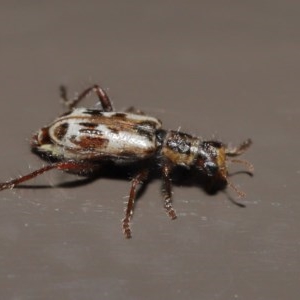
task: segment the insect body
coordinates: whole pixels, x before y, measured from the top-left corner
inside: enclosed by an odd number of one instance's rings
[[[49,125],[40,129],[32,138],[31,147],[33,152],[51,163],[27,175],[0,184],[0,190],[11,189],[23,182],[31,179],[52,169],[57,169],[81,175],[88,175],[104,168],[108,162],[120,167],[138,165],[136,173],[133,177],[124,219],[122,225],[124,233],[127,238],[131,237],[130,222],[133,212],[137,189],[147,180],[151,168],[155,165],[159,168],[163,183],[162,191],[166,212],[173,220],[177,217],[172,205],[171,174],[174,168],[178,166],[201,173],[215,181],[220,181],[226,183],[237,192],[240,197],[245,195],[228,180],[227,161],[242,163],[248,167],[249,173],[254,168],[247,161],[229,158],[240,155],[251,145],[251,140],[247,140],[238,147],[232,149],[217,141],[204,141],[199,138],[181,132],[164,130],[160,121],[133,109],[123,112],[114,112],[109,98],[101,87],[94,85],[84,91],[73,100],[68,100],[65,87],[61,87],[61,96],[69,110]],[[93,91],[97,94],[102,108],[98,109],[76,108],[77,104]]]

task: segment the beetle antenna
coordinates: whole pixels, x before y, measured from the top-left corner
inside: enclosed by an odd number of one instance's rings
[[[228,180],[227,181],[228,186],[236,192],[238,196],[238,198],[242,198],[246,196],[246,194],[242,191],[237,188],[233,183]]]
[[[242,154],[251,146],[252,142],[252,140],[250,139],[248,139],[245,141],[237,147],[231,148],[232,149],[228,148],[225,151],[226,155],[232,157],[238,156]]]
[[[254,168],[253,164],[252,164],[246,160],[238,159],[230,159],[229,162],[235,163],[239,163],[245,165],[247,168],[249,172],[249,173],[253,173],[254,169]]]

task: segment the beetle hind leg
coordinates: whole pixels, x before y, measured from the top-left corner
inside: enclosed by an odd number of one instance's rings
[[[65,162],[59,162],[50,164],[43,167],[26,175],[22,176],[0,184],[0,191],[7,189],[13,189],[15,186],[32,179],[44,173],[53,169],[78,173],[78,174],[84,171],[86,171],[92,168],[93,167],[89,164],[78,163],[73,161],[67,161]]]

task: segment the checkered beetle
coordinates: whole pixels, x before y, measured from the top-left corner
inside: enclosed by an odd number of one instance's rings
[[[50,163],[31,173],[0,184],[0,190],[12,189],[19,184],[40,175],[49,170],[55,169],[86,176],[100,170],[109,163],[121,168],[135,165],[137,172],[132,178],[129,196],[122,225],[125,237],[131,238],[130,221],[132,217],[137,190],[147,179],[151,169],[156,166],[161,175],[163,183],[162,193],[164,200],[164,208],[171,219],[176,219],[176,213],[172,206],[171,172],[177,167],[201,173],[213,183],[218,182],[223,182],[237,192],[238,196],[243,197],[244,193],[238,190],[228,179],[227,162],[243,163],[251,174],[253,166],[245,160],[230,158],[240,155],[248,149],[251,144],[250,138],[235,148],[230,148],[218,141],[205,141],[199,138],[182,132],[162,129],[162,124],[158,119],[146,115],[132,108],[123,112],[115,112],[107,94],[100,86],[94,85],[84,91],[72,100],[68,100],[66,88],[61,86],[61,97],[68,108],[68,111],[40,130],[31,138],[31,151]],[[77,104],[83,100],[90,92],[95,92],[98,97],[102,108],[77,108]]]

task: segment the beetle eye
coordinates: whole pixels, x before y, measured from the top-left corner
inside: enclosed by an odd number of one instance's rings
[[[204,167],[208,175],[209,176],[213,176],[217,173],[218,169],[218,166],[213,162],[209,161],[204,163]]]

